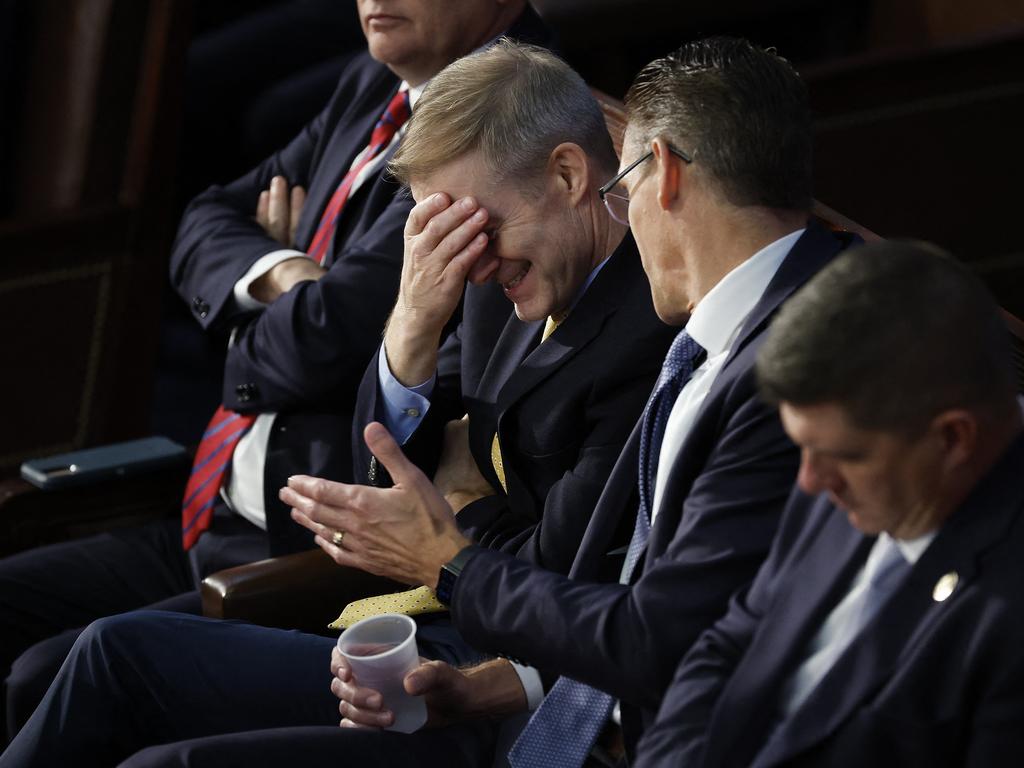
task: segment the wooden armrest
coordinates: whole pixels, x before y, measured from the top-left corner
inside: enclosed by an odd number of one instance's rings
[[[245,620],[264,626],[294,629],[320,634],[329,634],[327,627],[350,601],[369,596],[408,589],[407,586],[355,569],[339,566],[322,549],[273,558],[221,571],[209,576],[202,582],[203,615],[213,618]]]
[[[182,495],[191,468],[185,465],[124,478],[118,478],[83,487],[43,491],[20,479],[0,480],[0,557],[44,544],[86,536],[113,528],[139,524],[162,517],[179,515]]]

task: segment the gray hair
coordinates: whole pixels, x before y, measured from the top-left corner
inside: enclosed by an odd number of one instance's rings
[[[551,151],[560,143],[571,142],[580,146],[602,169],[613,175],[618,161],[599,106],[582,78],[563,61],[544,49],[502,39],[487,49],[454,61],[431,80],[416,106],[401,143],[392,160],[389,170],[403,183],[408,184],[411,178],[426,175],[471,151],[479,150],[496,184],[507,179],[528,180],[537,176],[545,167]]]
[[[701,173],[732,205],[808,210],[812,194],[812,144],[810,112],[805,85],[786,59],[739,38],[716,37],[688,43],[671,55],[652,61],[638,75],[625,98],[631,141],[647,142],[660,135],[694,157],[694,171]]]

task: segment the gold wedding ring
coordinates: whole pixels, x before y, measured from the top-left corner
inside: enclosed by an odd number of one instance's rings
[[[345,533],[344,531],[335,531],[331,538],[331,542],[336,546],[341,546]]]

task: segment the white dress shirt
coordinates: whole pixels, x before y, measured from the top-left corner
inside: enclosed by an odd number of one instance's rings
[[[230,509],[262,529],[266,530],[266,516],[264,500],[264,472],[269,440],[276,413],[269,412],[258,415],[252,427],[237,444],[232,459],[232,470],[220,493]],[[292,258],[309,258],[306,253],[292,249],[280,249],[269,253],[257,260],[234,286],[234,300],[239,307],[246,310],[259,310],[266,306],[249,294],[249,285],[279,263]],[[380,170],[391,147],[399,141],[405,130],[404,124],[397,131],[390,144],[363,168],[353,183],[350,195],[354,195],[363,184]],[[399,89],[409,92],[410,109],[414,106],[426,84],[413,88],[403,81]],[[350,168],[358,164],[368,148],[357,155]]]
[[[916,563],[935,537],[938,531],[932,531],[912,540],[895,540],[886,533],[881,533],[873,546],[865,563],[854,578],[845,596],[833,609],[809,643],[805,651],[804,660],[783,686],[780,711],[784,719],[792,715],[807,698],[858,634],[858,622],[863,594],[867,590],[875,571],[882,560],[886,549],[896,546],[909,565]]]

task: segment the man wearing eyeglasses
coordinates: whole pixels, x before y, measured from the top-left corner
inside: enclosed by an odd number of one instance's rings
[[[367,445],[397,483],[394,489],[369,490],[293,477],[282,495],[336,561],[433,588],[465,638],[477,647],[531,663],[551,688],[508,754],[510,764],[517,766],[577,766],[598,758],[609,764],[630,753],[655,711],[679,660],[703,629],[725,611],[729,596],[751,579],[768,549],[797,470],[798,454],[773,411],[757,395],[753,364],[767,327],[779,304],[854,239],[832,234],[809,219],[812,138],[805,89],[787,61],[740,40],[714,39],[693,43],[643,69],[627,95],[628,121],[620,173],[600,190],[613,217],[631,224],[660,318],[683,328],[670,350],[657,387],[605,487],[568,578],[473,544],[452,524],[447,507],[379,424],[365,429]],[[523,687],[510,662],[501,659],[470,670],[455,670],[439,662],[428,663],[406,677],[406,690],[424,695],[434,714],[450,719],[528,706]],[[361,688],[337,653],[333,663],[344,724],[380,727],[393,718],[372,690]],[[341,546],[331,543],[329,531],[346,531]]]

